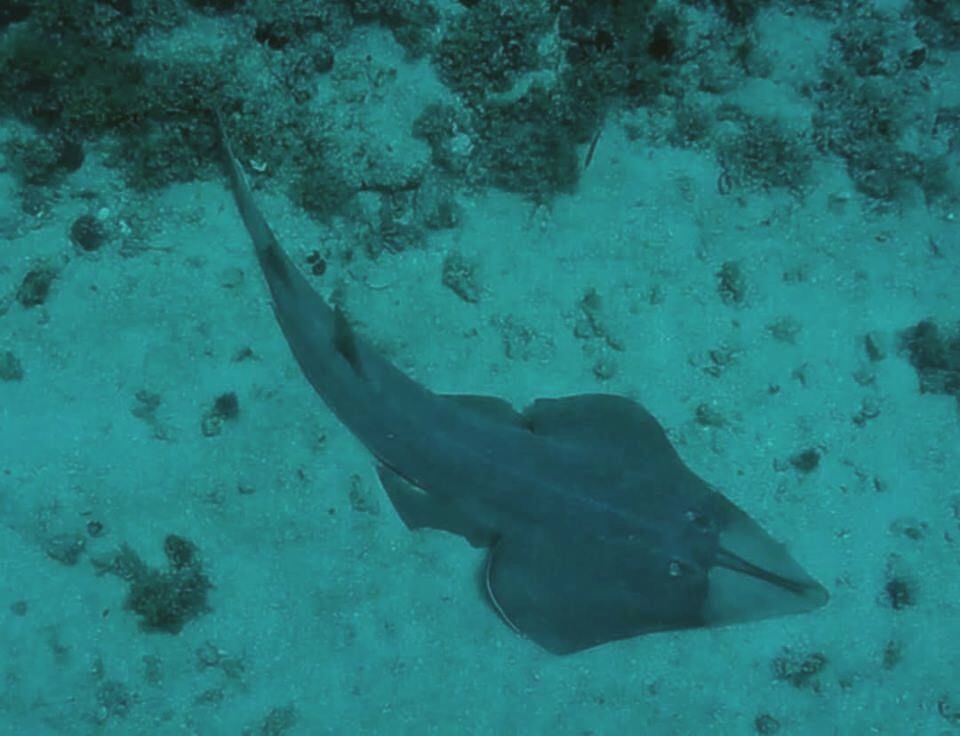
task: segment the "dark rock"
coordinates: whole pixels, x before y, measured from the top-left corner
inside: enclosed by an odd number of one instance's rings
[[[101,221],[92,215],[87,214],[79,217],[72,224],[70,230],[71,240],[81,249],[88,252],[99,250],[106,241],[107,237],[106,229]]]
[[[718,284],[718,290],[722,300],[725,304],[736,305],[743,303],[747,291],[746,280],[738,263],[731,261],[724,262],[717,274]]]
[[[797,453],[790,458],[790,463],[797,471],[804,473],[810,473],[818,467],[820,460],[820,452],[815,448],[809,448]]]
[[[9,0],[0,4],[0,30],[4,29],[11,24],[22,21],[28,18],[31,12],[30,4],[26,2],[19,2],[16,0]]]
[[[21,362],[13,352],[6,350],[0,352],[0,381],[19,381],[23,379],[24,374]]]
[[[77,563],[85,547],[86,539],[78,533],[65,533],[53,536],[46,541],[44,549],[48,556],[66,566],[71,566]]]
[[[805,656],[801,656],[787,649],[783,654],[774,659],[773,669],[776,679],[786,681],[796,688],[811,687],[816,690],[820,688],[816,677],[820,674],[827,664],[827,658],[822,653],[816,652]]]
[[[457,253],[451,253],[444,260],[442,270],[442,281],[445,286],[450,289],[465,302],[474,303],[479,301],[481,290],[477,282],[476,269],[476,264]]]
[[[228,420],[236,419],[239,414],[239,401],[235,392],[229,392],[221,395],[215,400],[213,410],[215,414],[223,419]]]
[[[898,577],[894,577],[887,581],[884,588],[886,598],[890,606],[895,610],[901,610],[915,604],[915,592],[911,583],[904,578]]]
[[[760,714],[755,718],[754,725],[756,733],[766,736],[778,733],[780,729],[780,724],[778,720],[771,715],[767,714]]]
[[[908,354],[910,362],[916,370],[920,383],[921,393],[938,393],[954,395],[960,395],[960,327],[955,327],[952,332],[947,332],[931,320],[923,320],[901,333],[901,346]]]
[[[22,306],[29,308],[41,305],[46,301],[52,284],[57,276],[57,270],[48,264],[42,264],[32,269],[26,274],[19,287],[16,294],[17,299]]]

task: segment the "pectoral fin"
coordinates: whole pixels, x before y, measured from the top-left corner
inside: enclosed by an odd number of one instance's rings
[[[386,466],[380,465],[377,469],[379,478],[391,502],[404,524],[410,529],[430,528],[447,531],[464,537],[475,547],[485,547],[490,545],[495,537],[494,533],[470,517],[468,512],[448,497],[435,497],[422,490]]]
[[[667,563],[639,547],[628,548],[600,539],[563,540],[543,531],[524,538],[499,540],[490,551],[484,573],[485,586],[492,606],[511,627],[554,654],[568,654],[612,641],[654,631],[695,627],[704,624],[701,608],[706,592],[706,581],[702,579],[678,580],[671,577]]]
[[[523,410],[523,424],[536,434],[577,441],[601,449],[614,450],[633,460],[645,461],[649,457],[675,459],[676,453],[659,422],[640,404],[626,397],[604,394],[585,394],[558,398],[538,399]]]

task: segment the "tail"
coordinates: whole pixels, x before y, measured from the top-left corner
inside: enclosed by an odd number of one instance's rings
[[[290,282],[292,265],[280,247],[276,237],[255,203],[242,167],[235,155],[219,110],[214,109],[213,113],[235,200],[246,228],[253,242],[257,256],[269,282],[275,277],[285,282]]]
[[[311,351],[315,355],[333,347],[341,353],[356,373],[360,373],[358,352],[353,337],[342,316],[338,317],[321,296],[315,291],[282,248],[255,202],[241,164],[234,153],[221,116],[218,111],[214,110],[216,125],[235,200],[242,219],[253,243],[258,260],[271,294],[274,313],[279,324],[308,377],[314,373],[305,354]]]

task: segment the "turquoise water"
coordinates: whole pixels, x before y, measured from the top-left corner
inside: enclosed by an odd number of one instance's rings
[[[960,84],[956,10],[920,0],[851,8],[842,3],[678,4],[437,2],[427,3],[174,3],[149,17],[137,3],[13,4],[0,15],[4,104],[0,152],[0,733],[21,734],[623,734],[942,734],[960,730],[957,648],[960,542],[960,337],[958,333]],[[558,658],[508,629],[487,604],[479,575],[485,554],[450,533],[406,530],[380,487],[370,458],[304,381],[284,340],[220,163],[205,106],[222,106],[265,216],[292,257],[388,359],[436,392],[500,395],[521,408],[537,397],[606,391],[638,399],[661,421],[685,462],[758,521],[832,594],[828,606],[812,613],[734,626],[646,635]],[[62,57],[83,73],[44,66]]]

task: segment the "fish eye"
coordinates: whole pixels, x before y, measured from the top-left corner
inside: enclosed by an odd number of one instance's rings
[[[711,518],[705,514],[696,510],[688,510],[685,514],[685,519],[698,530],[703,532],[707,532],[712,530],[714,526]]]
[[[691,560],[690,561],[679,558],[671,558],[667,565],[667,573],[669,578],[680,582],[696,581],[703,573],[699,564]]]

